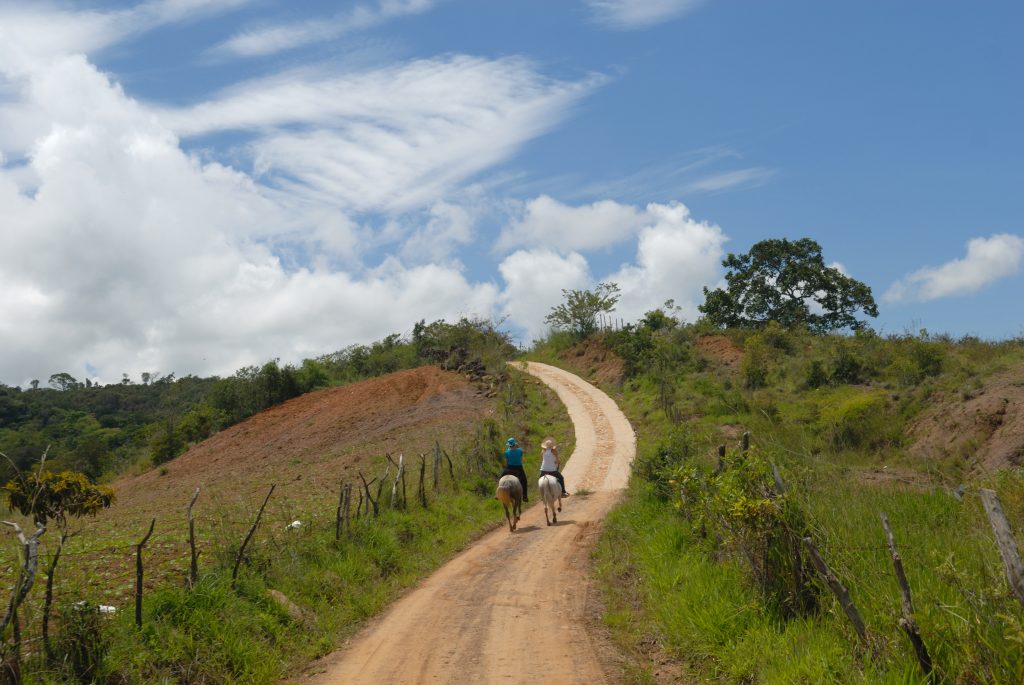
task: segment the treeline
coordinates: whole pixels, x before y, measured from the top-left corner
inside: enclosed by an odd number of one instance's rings
[[[7,480],[15,468],[26,469],[48,450],[48,462],[54,467],[84,472],[93,480],[118,474],[132,464],[150,461],[156,465],[171,459],[220,430],[279,403],[318,388],[344,384],[426,364],[438,364],[444,368],[477,374],[494,373],[517,351],[507,336],[488,320],[464,318],[453,324],[442,320],[431,323],[417,322],[410,337],[394,334],[369,345],[356,345],[294,365],[272,360],[260,366],[246,366],[227,378],[166,375],[157,379],[144,373],[144,383],[135,384],[125,376],[118,384],[102,385],[79,381],[65,371],[52,375],[49,387],[18,388],[0,384],[0,452],[9,457],[0,464],[0,479]]]

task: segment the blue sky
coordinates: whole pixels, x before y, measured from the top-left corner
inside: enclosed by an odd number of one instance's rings
[[[24,3],[0,1],[0,283],[0,382],[21,383],[60,371],[109,383],[126,373],[222,374],[275,357],[291,362],[411,329],[414,320],[478,315],[499,319],[525,342],[544,332],[543,318],[562,290],[614,279],[624,288],[618,315],[630,320],[672,297],[692,321],[704,287],[720,283],[722,257],[768,237],[811,237],[823,244],[825,259],[872,287],[881,310],[874,327],[890,334],[916,329],[999,338],[1022,335],[1022,216],[1017,198],[1024,176],[1022,7],[1019,3],[741,2],[726,0],[596,0],[281,2],[270,0],[148,0],[141,2]]]

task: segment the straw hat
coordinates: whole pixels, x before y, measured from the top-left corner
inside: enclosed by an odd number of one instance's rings
[[[540,446],[544,449],[549,449],[554,448],[557,446],[553,438],[548,437],[543,440]]]

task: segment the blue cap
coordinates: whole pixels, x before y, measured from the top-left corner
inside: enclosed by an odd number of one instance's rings
[[[506,441],[508,446],[512,447],[516,446],[517,442],[515,438],[511,437]]]

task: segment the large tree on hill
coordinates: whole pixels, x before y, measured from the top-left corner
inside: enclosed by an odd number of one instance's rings
[[[841,273],[836,267],[826,267],[821,254],[821,246],[812,239],[804,238],[799,240],[770,239],[757,242],[748,253],[739,255],[730,253],[722,263],[729,270],[726,275],[727,289],[704,290],[705,302],[699,308],[709,322],[722,327],[761,327],[773,320],[786,327],[805,326],[819,333],[846,328],[858,331],[867,325],[854,315],[859,311],[874,318],[879,314],[869,286]]]
[[[567,329],[579,339],[584,339],[596,331],[598,322],[597,318],[599,314],[612,312],[620,297],[618,284],[613,283],[601,283],[593,290],[562,290],[565,302],[554,307],[544,320],[546,324],[559,328]]]

